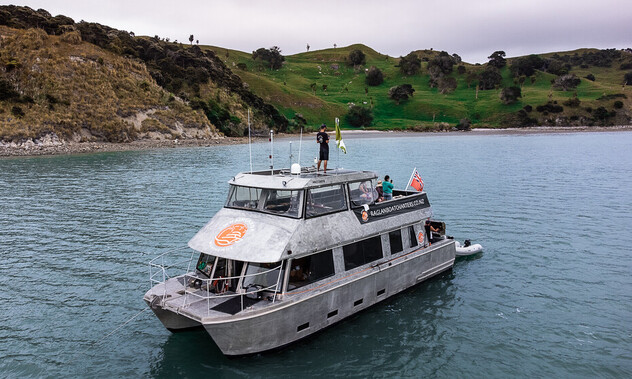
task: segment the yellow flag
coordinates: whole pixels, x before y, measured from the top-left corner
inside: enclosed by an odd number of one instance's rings
[[[339,118],[335,117],[335,131],[336,135],[335,140],[336,138],[337,147],[341,149],[345,154],[347,153],[345,144],[344,143],[341,136],[341,132],[339,126]]]

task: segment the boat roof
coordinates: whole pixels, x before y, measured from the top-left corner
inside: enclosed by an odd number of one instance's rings
[[[362,171],[343,169],[339,169],[329,170],[326,174],[322,171],[317,171],[312,167],[307,168],[302,168],[300,174],[291,174],[289,169],[271,170],[239,173],[228,181],[228,184],[249,187],[269,189],[297,190],[351,182],[365,180],[372,180],[378,177],[376,173],[372,171]]]

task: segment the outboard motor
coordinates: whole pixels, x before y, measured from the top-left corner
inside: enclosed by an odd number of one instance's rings
[[[469,247],[471,245],[471,241],[468,239],[467,238],[464,242],[464,247]]]

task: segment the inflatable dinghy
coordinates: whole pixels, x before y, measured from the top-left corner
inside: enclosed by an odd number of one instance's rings
[[[483,249],[482,245],[478,244],[472,244],[471,245],[470,240],[465,240],[465,241],[464,245],[461,245],[457,240],[456,243],[456,256],[467,256],[471,255],[476,254],[482,251]]]

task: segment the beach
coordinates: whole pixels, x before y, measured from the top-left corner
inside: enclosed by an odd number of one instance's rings
[[[137,151],[184,147],[206,147],[220,145],[231,145],[248,143],[248,137],[221,137],[212,139],[141,140],[125,143],[97,142],[73,142],[61,141],[55,138],[45,138],[41,140],[29,140],[19,143],[0,142],[0,157],[62,155],[102,152]],[[623,125],[604,127],[591,126],[575,127],[565,127],[551,126],[516,128],[478,128],[467,131],[452,131],[430,132],[365,130],[345,130],[341,132],[343,138],[373,138],[379,135],[391,137],[404,137],[429,135],[428,136],[461,134],[466,135],[509,135],[532,134],[588,132],[611,132],[632,131],[632,125]],[[299,134],[291,134],[282,133],[275,135],[275,139],[299,139]],[[267,136],[263,137],[252,137],[253,142],[268,141]],[[316,132],[304,134],[304,138],[311,138]],[[334,139],[334,130],[328,130],[330,138]]]

